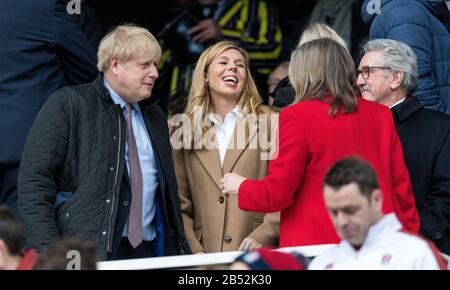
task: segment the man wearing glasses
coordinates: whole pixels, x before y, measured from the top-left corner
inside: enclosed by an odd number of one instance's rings
[[[416,57],[411,48],[402,42],[386,39],[370,40],[364,47],[364,55],[359,65],[357,84],[364,99],[371,100],[390,107],[403,148],[405,161],[409,171],[421,224],[421,234],[435,242],[442,252],[449,254],[450,250],[450,116],[440,112],[424,109],[417,99],[411,96],[417,85],[418,78]]]
[[[393,39],[403,42],[411,47],[417,58],[418,81],[416,90],[410,94],[418,98],[425,108],[443,112],[450,114],[450,76],[448,70],[448,66],[450,62],[450,38],[448,22],[449,13],[443,0],[365,0],[361,8],[361,16],[366,25],[370,26],[369,40],[380,39]]]

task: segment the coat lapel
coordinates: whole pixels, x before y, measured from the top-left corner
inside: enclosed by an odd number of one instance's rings
[[[220,189],[220,180],[223,176],[220,160],[219,151],[215,144],[213,149],[195,149],[194,152],[197,157],[206,171],[219,189]],[[214,134],[216,132],[211,132]]]
[[[244,152],[248,147],[250,142],[254,139],[257,134],[257,129],[255,128],[248,133],[245,132],[246,128],[245,127],[245,123],[242,119],[238,119],[238,121],[235,128],[225,155],[223,167],[223,173],[227,173],[231,172],[239,159]]]

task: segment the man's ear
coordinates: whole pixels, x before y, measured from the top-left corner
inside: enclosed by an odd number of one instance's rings
[[[394,90],[398,89],[400,87],[404,77],[404,75],[403,71],[399,70],[394,70],[393,73],[393,80],[391,82],[391,89]]]
[[[382,193],[380,189],[376,189],[372,191],[372,202],[375,208],[376,207],[381,213],[382,211],[382,204],[383,200]]]
[[[119,61],[118,60],[116,57],[112,57],[109,61],[110,69],[114,74],[117,74],[118,72]]]

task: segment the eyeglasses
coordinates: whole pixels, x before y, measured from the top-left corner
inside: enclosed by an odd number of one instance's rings
[[[370,78],[369,77],[371,72],[375,69],[384,69],[391,70],[391,68],[389,67],[371,66],[365,66],[360,70],[356,70],[357,74],[357,77],[360,73],[364,79]]]

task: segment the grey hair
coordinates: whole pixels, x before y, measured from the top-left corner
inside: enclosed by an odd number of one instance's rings
[[[393,70],[398,70],[402,71],[404,75],[401,85],[407,95],[413,94],[417,86],[418,77],[416,56],[410,47],[402,42],[389,39],[377,39],[367,42],[364,46],[364,53],[375,51],[382,52],[383,56],[384,65],[389,66]]]

